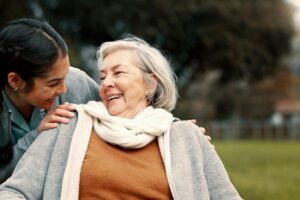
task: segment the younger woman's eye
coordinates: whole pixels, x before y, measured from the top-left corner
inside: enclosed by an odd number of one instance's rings
[[[53,82],[55,83],[51,83],[51,84],[47,86],[51,87],[54,87],[58,85],[60,83],[58,82]]]

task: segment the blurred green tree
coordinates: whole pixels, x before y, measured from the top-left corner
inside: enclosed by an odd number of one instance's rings
[[[170,59],[177,75],[178,75],[181,98],[175,114],[186,117],[198,115],[203,115],[206,119],[216,118],[227,118],[233,115],[242,115],[250,100],[256,90],[254,83],[266,77],[274,75],[284,67],[281,62],[283,57],[290,53],[290,42],[294,32],[291,7],[283,0],[253,0],[249,1],[241,0],[187,0],[183,1],[177,0],[155,0],[151,1],[131,0],[116,1],[92,0],[87,1],[75,0],[54,1],[40,0],[45,10],[45,17],[59,29],[82,43],[99,45],[104,41],[115,39],[127,33],[133,34],[143,38],[163,51]],[[208,80],[207,89],[203,88],[200,98],[195,91],[188,94],[190,86],[197,85],[198,79],[207,79],[206,75],[211,71],[217,73],[215,84]],[[273,108],[269,102],[252,111],[265,109],[264,116],[269,115]],[[265,96],[261,95],[259,101],[265,102]],[[257,116],[262,115],[256,112],[250,116]],[[196,91],[201,89],[196,87]]]
[[[284,0],[254,0],[250,1],[238,0],[229,0],[225,1],[215,0],[155,0],[151,1],[129,0],[118,1],[92,0],[87,1],[77,0],[51,1],[41,0],[47,18],[59,28],[84,43],[100,44],[101,42],[117,38],[126,33],[131,33],[141,37],[163,50],[170,56],[179,78],[184,77],[188,78],[183,83],[188,83],[197,78],[198,74],[207,70],[216,69],[221,71],[220,80],[224,82],[234,79],[246,79],[251,81],[260,79],[266,75],[276,71],[280,66],[280,59],[288,53],[293,30],[291,10]]]
[[[234,113],[242,113],[250,102],[256,90],[256,82],[262,79],[276,74],[285,67],[281,62],[283,57],[290,53],[290,42],[294,32],[291,7],[283,0],[253,0],[249,1],[241,0],[155,0],[151,1],[141,0],[125,0],[121,1],[113,0],[108,1],[102,0],[30,0],[22,1],[13,0],[9,1],[0,1],[0,23],[23,16],[46,19],[63,35],[69,45],[72,64],[78,67],[83,66],[80,55],[80,48],[85,45],[99,46],[102,42],[119,38],[125,34],[130,33],[143,38],[163,51],[170,59],[175,71],[179,78],[179,86],[182,99],[188,101],[186,105],[190,107],[192,99],[196,104],[191,111],[206,114],[208,118],[218,117],[225,118]],[[264,117],[272,110],[272,104],[266,110]],[[201,82],[201,92],[197,87],[199,80],[206,80]],[[261,95],[261,102],[264,102],[265,95]],[[188,111],[184,105],[181,111]],[[201,110],[194,110],[197,106]],[[189,112],[187,116],[194,116]],[[211,79],[209,74],[213,74]]]
[[[27,5],[26,1],[12,0],[8,1],[2,0],[0,0],[0,28],[5,25],[5,23],[11,20],[22,17],[27,16],[32,16],[31,13],[30,9],[28,7],[28,3]]]

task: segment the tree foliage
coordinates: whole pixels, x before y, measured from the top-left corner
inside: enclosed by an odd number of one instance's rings
[[[25,1],[13,0],[8,1],[2,0],[0,0],[0,24],[1,28],[9,21],[13,20],[17,18],[28,16],[31,16],[31,14],[30,10]]]
[[[118,1],[92,0],[87,1],[77,0],[51,1],[43,0],[42,4],[46,13],[46,18],[62,30],[77,37],[81,42],[99,45],[102,42],[120,37],[123,33],[131,33],[145,39],[159,48],[165,51],[172,61],[178,75],[187,75],[188,81],[196,79],[199,74],[212,69],[221,70],[220,80],[225,82],[234,79],[246,79],[250,81],[257,80],[268,74],[276,71],[280,66],[280,59],[289,52],[290,40],[293,33],[291,10],[284,0],[253,0],[249,1],[239,0],[229,0],[225,1],[215,0],[187,0],[183,1],[173,0],[155,0],[151,1],[129,0]]]
[[[291,7],[286,4],[286,0],[224,0],[154,0],[150,1],[132,0],[125,0],[121,1],[115,0],[89,0],[85,1],[79,0],[34,0],[22,1],[12,0],[10,1],[0,1],[0,18],[1,26],[5,21],[21,17],[33,17],[46,19],[63,35],[70,47],[71,61],[79,67],[79,48],[85,44],[99,46],[102,42],[116,39],[128,33],[141,37],[164,52],[169,57],[179,79],[180,92],[188,108],[194,102],[191,112],[204,113],[206,118],[221,117],[227,117],[234,113],[249,113],[246,106],[260,101],[263,108],[265,96],[261,93],[256,92],[255,83],[266,77],[270,77],[277,74],[284,67],[281,62],[283,57],[289,54],[291,41],[294,31]],[[213,85],[205,76],[212,73],[217,75]],[[273,106],[269,103],[264,115],[265,117],[271,111]],[[183,101],[178,108],[187,111]],[[198,85],[199,79],[201,87],[190,90],[194,85]],[[189,97],[190,93],[195,95],[201,92],[200,96]],[[194,116],[189,112],[187,116]],[[268,102],[275,101],[271,98]]]

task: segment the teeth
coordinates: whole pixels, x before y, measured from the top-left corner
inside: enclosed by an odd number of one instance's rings
[[[121,97],[121,95],[115,95],[108,97],[108,99],[109,101],[113,99],[117,99]]]

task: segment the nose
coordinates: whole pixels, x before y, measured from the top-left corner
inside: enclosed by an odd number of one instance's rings
[[[114,82],[114,78],[110,75],[108,75],[102,80],[101,85],[104,87],[113,87],[115,83]]]
[[[60,82],[62,83],[59,84],[59,87],[58,87],[56,92],[58,96],[66,93],[67,92],[67,88],[64,80]]]

